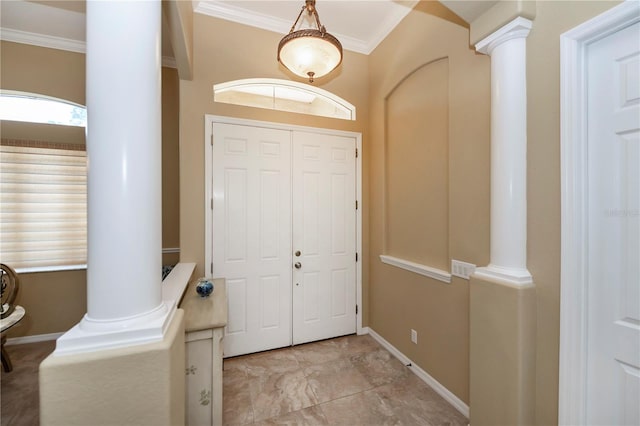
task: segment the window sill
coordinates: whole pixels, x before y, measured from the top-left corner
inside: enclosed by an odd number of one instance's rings
[[[36,273],[65,271],[84,270],[88,269],[86,264],[82,264],[80,265],[71,265],[55,266],[33,267],[16,268],[15,271],[19,274]]]

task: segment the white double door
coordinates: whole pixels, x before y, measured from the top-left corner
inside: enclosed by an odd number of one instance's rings
[[[356,331],[356,185],[355,137],[223,123],[213,123],[213,276],[226,278],[229,314],[224,341],[224,353],[226,357],[283,347],[352,333]]]

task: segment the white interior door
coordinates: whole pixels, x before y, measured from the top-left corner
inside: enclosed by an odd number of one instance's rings
[[[588,172],[589,202],[587,346],[587,380],[586,413],[588,424],[617,425],[640,425],[640,213],[640,24],[636,23],[588,46]]]
[[[228,295],[229,315],[224,342],[224,356],[233,356],[291,345],[291,178],[290,167],[291,137],[288,131],[218,123],[214,123],[213,168],[213,269],[215,276],[226,277]]]
[[[294,131],[293,136],[293,248],[294,252],[293,287],[293,343],[298,344],[352,333],[356,331],[356,212],[355,138]]]

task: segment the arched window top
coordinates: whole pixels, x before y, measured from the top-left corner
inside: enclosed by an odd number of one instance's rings
[[[330,92],[310,85],[286,80],[261,78],[237,80],[214,85],[214,102],[225,103],[262,108],[350,120],[356,120],[356,109],[354,105]]]
[[[60,99],[43,95],[24,92],[2,90],[0,93],[0,120],[4,120],[74,126],[81,127],[86,127],[87,118],[86,109],[84,106]]]

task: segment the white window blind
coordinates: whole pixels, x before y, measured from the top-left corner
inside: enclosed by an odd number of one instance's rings
[[[85,147],[77,145],[27,141],[16,141],[3,139],[0,144],[0,260],[16,269],[85,265],[87,253],[87,162]]]

